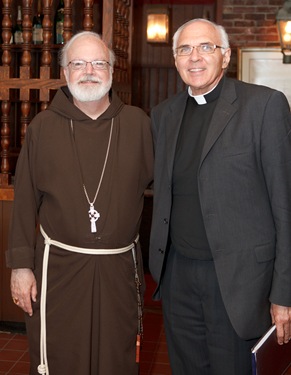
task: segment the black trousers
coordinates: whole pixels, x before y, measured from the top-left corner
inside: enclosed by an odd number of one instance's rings
[[[238,337],[232,326],[225,309],[221,296],[213,261],[203,261],[187,258],[171,248],[168,258],[162,285],[162,299],[165,329],[171,367],[174,375],[251,375],[251,349],[258,339],[246,341]]]

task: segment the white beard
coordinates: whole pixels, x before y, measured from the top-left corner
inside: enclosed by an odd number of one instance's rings
[[[110,74],[109,80],[105,83],[101,80],[91,75],[86,75],[76,83],[72,83],[68,81],[67,82],[68,87],[73,97],[77,100],[81,102],[86,102],[97,101],[103,98],[109,91],[112,85],[112,74]],[[82,85],[82,83],[87,81],[97,82],[96,84],[89,86]]]

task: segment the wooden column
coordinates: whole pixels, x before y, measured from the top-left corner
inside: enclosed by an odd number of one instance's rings
[[[1,84],[0,89],[1,110],[2,114],[1,119],[1,160],[0,181],[0,185],[9,185],[11,181],[9,159],[10,137],[11,132],[10,125],[10,116],[11,104],[9,98],[9,89],[2,84],[3,80],[8,80],[11,76],[11,47],[10,42],[12,35],[12,31],[11,10],[12,0],[3,0],[3,7],[2,12],[3,16],[2,23],[2,37],[3,41],[2,48],[3,51],[2,56],[2,65],[0,68],[0,80]]]
[[[84,0],[84,14],[83,25],[83,29],[86,31],[92,31],[93,29],[94,24],[93,23],[93,0]]]
[[[114,50],[116,57],[116,61],[114,71],[114,87],[117,92],[123,101],[128,104],[131,104],[131,60],[132,52],[131,54],[132,46],[132,0],[108,0],[103,3],[103,22],[102,35],[105,42]]]
[[[26,80],[31,78],[31,53],[32,31],[32,8],[32,0],[22,0],[23,17],[23,21],[22,25],[23,29],[23,36],[22,53],[20,71],[20,79]],[[29,116],[31,107],[30,100],[30,89],[24,89],[20,91],[21,111],[21,144],[23,144],[28,124],[29,124],[30,120]]]

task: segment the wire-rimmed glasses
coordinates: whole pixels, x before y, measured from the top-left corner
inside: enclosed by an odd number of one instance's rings
[[[70,66],[72,70],[76,70],[74,71],[81,70],[85,70],[87,66],[87,64],[91,64],[93,70],[107,70],[110,65],[110,64],[108,61],[102,60],[84,61],[86,60],[73,60],[69,62],[67,66]]]
[[[195,46],[187,45],[183,45],[176,48],[175,51],[177,56],[186,56],[190,55],[193,51],[193,49],[196,49],[197,53],[198,53],[201,55],[206,54],[210,54],[214,53],[217,48],[224,48],[224,47],[209,43],[202,43],[200,44]]]

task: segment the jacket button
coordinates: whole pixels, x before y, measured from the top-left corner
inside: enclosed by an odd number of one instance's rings
[[[166,218],[164,218],[163,222],[165,223],[163,224],[168,224],[168,219]]]
[[[161,254],[164,254],[164,249],[163,251],[160,247],[158,250]]]

